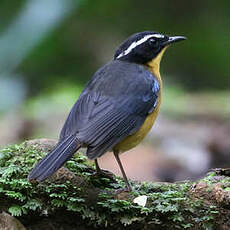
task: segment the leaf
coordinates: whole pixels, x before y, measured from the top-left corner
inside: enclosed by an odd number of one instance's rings
[[[25,205],[23,205],[24,208],[29,209],[35,211],[37,209],[41,209],[42,208],[42,204],[39,200],[35,199],[32,199],[28,201],[27,202]]]
[[[24,195],[19,192],[11,191],[5,191],[5,195],[7,195],[9,197],[22,201],[24,201],[26,198]]]
[[[56,199],[53,199],[51,202],[51,204],[59,208],[60,207],[66,206],[65,205],[65,201]]]
[[[23,212],[22,207],[17,205],[12,205],[14,206],[11,206],[8,210],[12,216],[21,216]]]
[[[125,216],[121,218],[120,221],[124,226],[130,225],[131,224],[135,221],[140,221],[144,218],[138,217],[133,217]]]

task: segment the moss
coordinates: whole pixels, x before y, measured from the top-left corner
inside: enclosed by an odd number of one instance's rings
[[[86,222],[88,226],[101,227],[110,226],[111,229],[123,226],[128,226],[134,229],[142,229],[143,226],[154,227],[173,229],[188,229],[196,225],[201,227],[213,225],[215,219],[217,215],[215,206],[205,205],[201,199],[192,200],[189,194],[192,184],[191,182],[187,182],[171,184],[165,183],[144,183],[131,182],[134,191],[127,193],[116,194],[117,189],[124,188],[124,182],[121,178],[117,177],[115,182],[103,177],[99,177],[93,176],[94,172],[93,166],[87,161],[86,157],[79,153],[71,160],[67,162],[66,167],[77,175],[82,176],[87,183],[88,188],[80,187],[68,180],[63,183],[53,182],[49,180],[38,185],[29,183],[26,178],[34,164],[46,154],[41,148],[24,143],[20,145],[13,145],[5,148],[0,151],[0,182],[0,211],[6,211],[17,217],[27,224],[33,218],[41,218],[45,216],[53,216],[58,213],[72,216],[72,221],[75,221],[74,216]],[[143,207],[133,203],[133,199],[141,195],[148,196],[147,205]],[[86,193],[89,186],[92,190],[89,191],[97,191],[97,195],[90,200]]]

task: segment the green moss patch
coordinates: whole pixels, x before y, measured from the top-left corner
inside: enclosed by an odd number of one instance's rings
[[[42,158],[46,153],[37,146],[30,145],[26,142],[20,145],[13,145],[0,150],[0,211],[5,211],[19,218],[25,225],[30,223],[34,219],[38,220],[44,218],[58,216],[61,218],[59,214],[66,217],[69,216],[69,221],[73,223],[81,221],[85,222],[89,226],[93,226],[101,229],[107,226],[111,229],[115,229],[124,227],[132,229],[142,229],[147,226],[150,229],[154,227],[173,229],[187,229],[198,225],[202,227],[209,226],[214,226],[214,220],[218,214],[216,210],[215,206],[205,205],[202,200],[196,199],[192,199],[189,194],[192,184],[191,182],[187,182],[171,184],[165,183],[144,183],[131,182],[134,191],[127,193],[117,193],[118,189],[124,188],[125,184],[121,178],[117,177],[115,182],[103,177],[94,176],[95,170],[91,163],[88,162],[86,157],[79,153],[74,156],[71,160],[67,162],[66,167],[86,183],[81,186],[73,180],[56,181],[48,180],[39,184],[31,184],[26,178],[36,162]],[[142,195],[147,195],[147,205],[143,207],[134,203],[132,199]]]

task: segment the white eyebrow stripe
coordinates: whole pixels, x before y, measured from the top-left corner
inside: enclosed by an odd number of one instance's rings
[[[118,55],[116,59],[117,59],[128,54],[129,53],[135,48],[140,45],[146,41],[150,38],[152,37],[155,38],[164,38],[164,35],[158,34],[150,34],[152,35],[147,35],[141,39],[132,43],[131,44],[128,48],[119,55]]]
[[[164,38],[166,36],[159,34],[154,34],[153,37],[158,38]]]

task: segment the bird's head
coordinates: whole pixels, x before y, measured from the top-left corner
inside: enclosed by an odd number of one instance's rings
[[[114,56],[114,60],[119,60],[131,62],[141,64],[146,64],[152,62],[153,60],[158,58],[160,63],[161,56],[163,55],[163,54],[166,48],[167,47],[173,43],[180,41],[187,39],[186,38],[182,36],[169,36],[161,34],[157,32],[150,31],[147,31],[138,33],[132,35],[121,44],[116,51]]]

